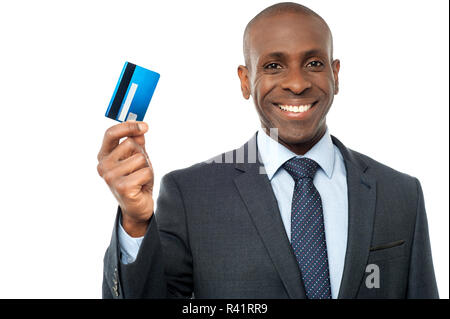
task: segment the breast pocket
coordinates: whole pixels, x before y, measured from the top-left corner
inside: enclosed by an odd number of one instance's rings
[[[404,239],[384,244],[372,246],[370,249],[368,263],[381,260],[385,260],[392,259],[405,256],[406,250],[406,245]]]
[[[365,271],[365,275],[358,294],[358,298],[404,298],[408,273],[408,263],[407,244],[403,239],[398,241],[379,245],[371,247]]]

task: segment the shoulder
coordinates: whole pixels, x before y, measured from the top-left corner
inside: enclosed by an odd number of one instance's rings
[[[406,173],[391,167],[369,156],[353,150],[349,150],[352,152],[353,156],[357,158],[361,161],[366,163],[367,167],[368,173],[372,173],[381,178],[394,178],[398,179],[407,180],[416,179],[416,178]]]
[[[354,174],[359,174],[354,176],[361,176],[361,183],[365,184],[364,180],[371,181],[371,185],[375,186],[378,219],[383,220],[382,216],[386,216],[392,223],[394,219],[400,223],[409,220],[414,220],[416,215],[417,208],[423,195],[419,180],[413,176],[388,166],[369,156],[353,150],[339,148],[344,158],[347,169],[347,178],[349,173]],[[354,190],[358,185],[354,183],[348,187]]]
[[[244,143],[240,147],[222,153],[186,168],[175,170],[165,175],[162,180],[163,182],[168,179],[172,179],[175,181],[189,185],[199,184],[205,186],[217,185],[232,181],[237,176],[245,169],[252,169],[259,166],[259,162],[256,143],[256,138],[257,134],[255,133]]]
[[[192,187],[196,185],[207,186],[213,186],[214,184],[221,183],[225,180],[231,180],[240,173],[236,168],[236,162],[237,154],[239,149],[228,151],[213,157],[185,168],[175,170],[168,173],[162,178],[162,183],[168,182],[170,181],[179,185],[180,186],[184,186],[186,185]]]
[[[420,184],[417,178],[399,170],[393,168],[369,156],[351,149],[347,149],[352,159],[351,161],[354,165],[355,161],[363,170],[367,174],[375,179],[377,183],[380,192],[388,192],[392,194],[405,195],[412,196],[417,195],[418,191],[420,188]]]

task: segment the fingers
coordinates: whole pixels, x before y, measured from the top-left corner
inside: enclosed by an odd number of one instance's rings
[[[149,167],[145,167],[138,170],[127,176],[122,177],[116,180],[110,185],[116,192],[119,196],[123,198],[127,198],[132,200],[137,198],[142,191],[142,189],[145,185],[149,185],[148,189],[152,190],[153,184],[153,170]]]
[[[149,185],[151,189],[153,186],[153,169],[151,164],[147,157],[142,153],[138,153],[122,161],[115,167],[106,171],[102,176],[106,183],[113,189],[117,191],[118,195],[130,197],[132,195],[138,194],[143,185]]]
[[[108,185],[113,185],[114,181],[120,178],[131,174],[143,168],[149,167],[152,168],[151,164],[149,160],[145,154],[141,153],[137,153],[132,156],[122,161],[115,167],[106,172],[103,177]]]
[[[154,179],[153,171],[151,167],[145,167],[140,169],[125,177],[124,178],[124,183],[127,185],[137,185],[141,186],[146,185],[148,184],[153,185],[153,177]]]
[[[140,145],[135,142],[133,138],[127,138],[122,142],[108,155],[103,157],[99,162],[97,166],[97,170],[100,176],[102,177],[110,171],[117,167],[122,165],[124,161],[126,167],[130,163],[135,163],[140,158],[142,163],[142,159],[145,159],[146,163],[150,166],[150,161],[146,152]],[[138,155],[134,157],[134,155]]]
[[[148,131],[148,125],[144,122],[137,122],[132,121],[128,122],[124,122],[116,125],[109,128],[105,133],[102,145],[100,150],[98,154],[98,160],[100,161],[119,145],[120,138],[129,137],[139,137],[136,142],[140,144],[145,141],[139,136],[141,136]]]
[[[131,137],[127,138],[122,142],[108,155],[105,157],[109,160],[115,162],[126,159],[132,155],[137,153],[141,153],[145,154],[144,150],[142,146],[135,142],[134,138]]]
[[[132,139],[139,145],[143,148],[145,148],[145,136],[143,135],[139,135],[141,136],[137,136],[129,137]]]

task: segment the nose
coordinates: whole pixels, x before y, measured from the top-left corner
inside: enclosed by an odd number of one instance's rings
[[[286,74],[281,83],[281,87],[286,90],[289,90],[293,93],[297,95],[301,94],[301,93],[309,88],[311,88],[311,81],[305,75],[300,68],[291,68]]]

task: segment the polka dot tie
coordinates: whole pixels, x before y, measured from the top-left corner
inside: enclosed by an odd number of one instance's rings
[[[292,202],[291,215],[291,242],[300,270],[308,299],[330,299],[331,295],[328,260],[324,227],[322,201],[319,193],[313,183],[314,176],[319,166],[315,161],[307,158],[293,158],[283,164],[283,168],[293,177],[295,184]]]

